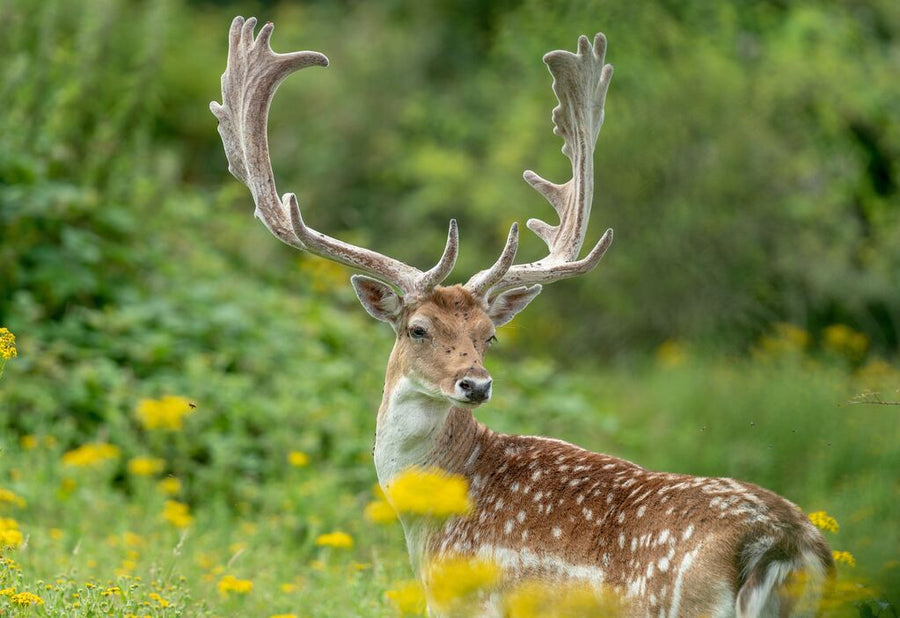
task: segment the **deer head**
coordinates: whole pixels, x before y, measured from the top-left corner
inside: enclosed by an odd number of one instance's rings
[[[327,57],[314,51],[275,54],[269,45],[274,25],[267,22],[254,37],[255,19],[236,18],[231,25],[228,64],[222,79],[222,104],[211,102],[211,110],[217,118],[231,173],[251,190],[256,206],[256,214],[279,240],[297,248],[367,273],[352,276],[352,284],[364,308],[372,316],[391,325],[397,337],[389,365],[388,383],[404,375],[422,393],[457,405],[474,406],[489,400],[492,381],[483,363],[485,351],[494,337],[494,329],[508,322],[541,292],[541,285],[590,271],[600,260],[613,239],[609,229],[584,259],[578,259],[587,228],[593,193],[593,151],[603,121],[605,96],[612,76],[612,66],[604,63],[606,39],[599,33],[592,44],[581,36],[576,54],[556,50],[543,58],[552,75],[559,104],[553,111],[554,132],[564,138],[563,152],[572,163],[572,178],[563,184],[554,184],[527,170],[523,178],[549,201],[560,219],[556,226],[531,218],[527,226],[548,245],[548,256],[534,263],[514,264],[518,243],[518,226],[513,224],[501,255],[491,267],[474,275],[464,285],[440,286],[455,265],[459,244],[456,220],[451,220],[443,253],[435,266],[425,272],[388,256],[329,237],[305,225],[294,193],[278,197],[268,151],[266,115],[278,84],[291,73],[310,66],[328,66]]]

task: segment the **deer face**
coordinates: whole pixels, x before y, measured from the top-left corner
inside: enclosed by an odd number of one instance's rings
[[[496,327],[508,322],[539,293],[540,287],[514,289],[498,296],[489,303],[462,286],[437,287],[425,297],[405,302],[388,286],[376,280],[357,275],[353,277],[353,285],[363,305],[372,316],[391,324],[397,337],[389,366],[396,372],[395,378],[404,377],[420,392],[436,399],[444,399],[454,405],[473,407],[489,401],[492,390],[491,376],[484,366],[484,356],[494,337]]]

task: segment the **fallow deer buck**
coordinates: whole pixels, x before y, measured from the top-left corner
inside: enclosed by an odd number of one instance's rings
[[[440,556],[461,554],[492,559],[502,566],[507,582],[534,578],[551,584],[577,582],[620,593],[632,616],[738,616],[787,615],[800,609],[786,589],[805,581],[804,599],[815,601],[834,570],[831,554],[821,535],[796,505],[756,485],[725,478],[704,478],[650,471],[630,462],[549,438],[498,434],[476,421],[471,410],[490,399],[493,382],[482,361],[498,327],[508,322],[540,293],[541,285],[588,272],[597,264],[613,239],[609,229],[585,258],[578,258],[586,232],[593,193],[593,151],[604,116],[604,101],[613,71],[604,61],[607,39],[598,33],[592,44],[582,35],[576,53],[553,51],[544,56],[559,104],[553,111],[554,132],[564,139],[563,153],[571,160],[573,178],[557,185],[528,170],[523,178],[549,201],[559,216],[558,226],[531,218],[527,226],[547,244],[550,253],[538,262],[513,265],[518,241],[515,223],[497,262],[462,285],[439,286],[452,270],[458,251],[457,226],[452,220],[443,254],[435,267],[423,272],[395,259],[331,238],[305,225],[294,193],[279,199],[267,149],[267,114],[276,88],[290,73],[309,66],[328,66],[327,57],[314,51],[274,54],[269,45],[274,25],[266,23],[255,37],[256,20],[237,17],[231,25],[227,68],[222,77],[222,104],[211,102],[233,176],[248,186],[256,203],[256,214],[282,242],[369,274],[352,276],[352,286],[369,314],[391,325],[397,338],[388,362],[383,397],[378,413],[374,458],[380,484],[386,488],[398,473],[412,466],[438,467],[467,478],[473,509],[469,515],[440,522],[401,516],[414,569]],[[482,611],[492,616],[501,610],[487,604]]]

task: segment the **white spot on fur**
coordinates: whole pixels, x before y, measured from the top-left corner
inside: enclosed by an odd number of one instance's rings
[[[514,520],[510,519],[508,519],[504,527],[504,533],[507,534],[507,535],[511,533],[514,527]]]
[[[561,529],[558,527],[553,527],[552,529],[552,533],[553,537],[557,539],[561,537],[562,533]]]
[[[684,531],[682,537],[682,541],[686,541],[691,538],[692,535],[694,531],[694,527],[693,524],[689,524],[687,528]]]
[[[646,506],[643,505],[638,508],[637,513],[637,517],[639,518],[643,517],[644,514],[646,510]]]

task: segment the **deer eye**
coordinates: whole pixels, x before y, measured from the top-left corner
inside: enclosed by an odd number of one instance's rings
[[[498,342],[498,340],[496,336],[493,335],[487,339],[485,343],[487,347],[491,347],[493,344]]]
[[[420,326],[414,326],[409,329],[409,335],[412,339],[419,340],[425,339],[427,336],[427,331],[424,327]]]

